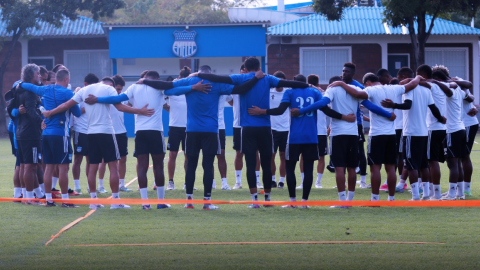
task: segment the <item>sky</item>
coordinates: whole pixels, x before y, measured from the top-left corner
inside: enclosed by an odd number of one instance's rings
[[[296,3],[309,2],[309,0],[284,0],[285,4],[292,4]],[[277,5],[277,0],[264,0],[265,7],[266,6],[272,6]]]

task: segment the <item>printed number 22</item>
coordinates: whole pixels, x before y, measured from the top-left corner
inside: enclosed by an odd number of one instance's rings
[[[303,98],[301,97],[297,97],[296,102],[300,103],[299,104],[299,107],[300,109],[304,107],[305,102]],[[314,101],[313,97],[307,97],[306,100],[307,103],[309,103],[305,105],[308,106],[314,103]],[[313,112],[311,112],[304,114],[307,116],[313,116]],[[300,115],[301,118],[304,115]]]

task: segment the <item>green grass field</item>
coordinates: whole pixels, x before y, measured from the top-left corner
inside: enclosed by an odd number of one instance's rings
[[[467,269],[480,268],[478,252],[480,248],[480,208],[380,208],[358,207],[347,209],[331,209],[327,207],[313,207],[309,209],[283,209],[279,207],[255,209],[247,209],[246,205],[220,205],[220,211],[203,211],[199,205],[194,209],[184,209],[182,205],[175,205],[170,209],[145,211],[138,205],[132,205],[132,209],[111,210],[107,208],[99,210],[45,246],[46,242],[63,227],[90,211],[86,205],[76,209],[50,208],[2,202],[1,207],[0,226],[2,234],[0,238],[0,269],[50,269],[68,267],[86,269],[118,269],[122,268],[153,269],[357,269]],[[257,242],[301,241],[405,241],[446,243],[442,245],[430,244],[300,244],[149,246],[76,247],[68,245],[91,244],[188,243],[218,242]],[[0,182],[0,197],[10,197],[14,194],[12,181],[14,157],[10,155],[9,141],[3,138],[0,142]],[[337,200],[334,175],[326,171],[322,182],[324,189],[312,189],[310,200]],[[244,189],[228,191],[214,190],[212,200],[250,200],[244,169],[242,178]],[[473,196],[468,199],[478,200],[480,192],[479,171],[476,167],[480,165],[480,147],[476,143],[471,156],[474,167],[472,191]],[[179,155],[175,179],[177,190],[166,192],[166,199],[185,199],[185,194],[180,185],[184,179],[183,165],[183,157]],[[231,137],[227,137],[228,182],[232,187],[235,181],[233,164],[234,152],[231,148]],[[198,167],[195,199],[201,199],[203,194],[202,178],[203,170]],[[126,182],[135,178],[135,159],[130,155],[128,159]],[[272,200],[288,200],[288,190],[273,189]],[[370,189],[356,190],[355,200],[370,200]],[[121,194],[121,198],[140,198],[135,181],[130,187],[134,192]],[[442,165],[442,189],[446,191],[448,172],[447,165]],[[149,171],[149,198],[156,198],[156,192],[152,190],[154,176]],[[396,195],[397,200],[410,200],[410,193]],[[86,179],[83,174],[81,180],[82,190],[86,191]],[[135,143],[130,139],[129,145],[131,154]],[[217,188],[220,188],[218,170],[216,171]],[[381,200],[387,200],[387,193],[381,193]],[[112,194],[100,195],[106,198]]]

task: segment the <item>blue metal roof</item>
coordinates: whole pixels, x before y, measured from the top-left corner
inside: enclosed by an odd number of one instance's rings
[[[276,36],[280,36],[317,35],[397,35],[408,34],[408,29],[400,27],[394,28],[383,22],[384,16],[384,7],[353,7],[344,10],[344,17],[339,21],[329,21],[322,15],[315,14],[292,21],[270,27],[268,29],[267,35]],[[475,28],[465,25],[442,19],[436,18],[432,32],[433,35],[480,35],[480,29]],[[427,16],[426,22],[428,26],[431,20],[431,16]]]
[[[37,37],[51,37],[74,36],[101,36],[105,35],[104,31],[102,27],[103,23],[94,20],[83,16],[78,16],[77,20],[73,21],[67,18],[63,18],[63,27],[57,28],[50,24],[45,22],[39,22],[39,28],[28,29],[26,34],[30,36]],[[11,37],[13,33],[6,33],[6,23],[0,20],[0,37]]]

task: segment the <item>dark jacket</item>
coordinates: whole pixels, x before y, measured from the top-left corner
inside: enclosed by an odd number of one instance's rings
[[[26,112],[25,114],[19,114],[18,119],[18,124],[16,128],[16,140],[41,140],[42,136],[41,124],[43,119],[42,120],[40,109],[39,111],[38,107],[41,103],[39,97],[35,94],[20,88],[15,91],[15,97],[13,101],[9,105],[7,109],[9,113],[15,108],[17,108],[21,105],[25,106]]]

